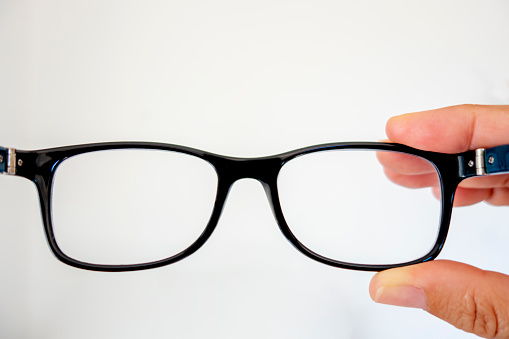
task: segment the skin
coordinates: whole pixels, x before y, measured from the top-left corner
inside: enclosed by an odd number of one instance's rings
[[[430,262],[378,272],[372,279],[369,290],[372,298],[376,302],[400,306],[421,308],[463,330],[487,338],[509,338],[509,276],[500,273],[482,270],[459,262],[437,260]],[[497,106],[462,105],[421,112],[407,114],[391,118],[387,123],[386,132],[390,141],[404,144],[424,150],[448,153],[456,153],[483,147],[488,148],[509,143],[509,105]],[[467,179],[461,183],[456,192],[455,206],[467,206],[483,201],[496,206],[509,205],[509,175],[491,176]],[[430,166],[424,162],[385,153],[378,156],[387,176],[396,183],[409,188],[422,187],[434,187],[438,184]]]

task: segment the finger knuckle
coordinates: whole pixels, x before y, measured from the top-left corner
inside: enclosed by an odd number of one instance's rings
[[[480,291],[474,288],[469,293],[465,294],[463,302],[463,310],[460,314],[460,318],[458,321],[459,327],[464,330],[486,338],[507,338],[509,335],[509,329],[505,323],[493,302],[497,298],[492,298],[487,295],[485,291]]]

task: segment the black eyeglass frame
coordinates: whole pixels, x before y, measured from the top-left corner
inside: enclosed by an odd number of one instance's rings
[[[348,142],[324,144],[306,147],[276,155],[256,158],[243,158],[224,156],[184,146],[150,142],[109,142],[78,145],[30,151],[0,148],[0,172],[23,177],[35,183],[39,195],[42,215],[46,237],[53,254],[62,262],[78,268],[97,271],[131,271],[149,269],[171,264],[183,259],[198,250],[208,239],[214,230],[218,222],[230,189],[237,180],[244,178],[252,178],[260,181],[264,188],[274,215],[282,233],[295,248],[308,257],[317,261],[334,267],[357,270],[377,271],[429,261],[437,257],[444,245],[447,235],[452,212],[455,191],[461,181],[470,177],[482,175],[509,172],[509,161],[505,160],[509,153],[509,145],[495,147],[487,150],[481,149],[455,154],[446,154],[419,150],[405,145],[382,142]],[[68,158],[84,153],[120,149],[142,149],[178,152],[194,156],[209,162],[214,168],[218,177],[218,183],[215,204],[209,221],[200,237],[186,249],[175,255],[161,260],[145,263],[129,265],[114,265],[94,264],[76,260],[63,253],[58,245],[52,228],[51,205],[52,182],[59,165]],[[289,161],[297,157],[312,153],[331,150],[356,150],[389,151],[418,156],[432,163],[438,173],[441,189],[441,213],[439,231],[435,245],[426,255],[414,260],[397,264],[381,265],[354,264],[330,259],[313,252],[305,246],[294,236],[286,222],[279,201],[277,178],[282,167]],[[149,167],[146,174],[150,175]]]

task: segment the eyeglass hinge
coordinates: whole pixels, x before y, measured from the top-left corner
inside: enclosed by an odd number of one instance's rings
[[[485,158],[485,150],[484,148],[480,148],[475,150],[475,161],[476,175],[478,176],[482,176],[487,175],[486,169]]]

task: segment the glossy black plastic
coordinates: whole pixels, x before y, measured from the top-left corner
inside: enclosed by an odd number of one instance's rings
[[[475,161],[475,151],[456,154],[446,154],[422,151],[400,144],[372,142],[351,142],[326,144],[307,147],[277,155],[257,158],[242,158],[223,156],[187,147],[168,144],[144,142],[114,142],[79,145],[41,150],[28,151],[16,150],[18,162],[16,175],[24,177],[34,182],[38,190],[46,236],[51,249],[58,259],[67,264],[84,269],[102,271],[129,271],[153,268],[173,263],[186,257],[198,250],[210,236],[217,224],[229,191],[233,183],[242,178],[254,178],[262,183],[281,231],[294,247],[310,258],[325,264],[336,267],[359,270],[375,271],[422,262],[434,259],[442,249],[446,238],[450,221],[455,190],[459,183],[466,178],[476,174],[471,162]],[[215,205],[207,226],[202,234],[190,247],[174,256],[153,262],[133,265],[100,265],[78,261],[69,257],[61,251],[55,239],[52,227],[51,207],[52,181],[59,164],[67,158],[83,153],[113,149],[154,149],[185,153],[206,160],[215,168],[219,179]],[[435,166],[441,183],[442,210],[439,232],[435,246],[424,256],[413,261],[390,265],[361,265],[332,260],[319,255],[308,249],[293,235],[284,218],[279,201],[277,186],[277,178],[280,170],[285,163],[296,157],[310,153],[340,149],[350,149],[400,152],[425,158]],[[0,154],[4,154],[5,149],[0,149]],[[150,176],[150,168],[146,174]]]

